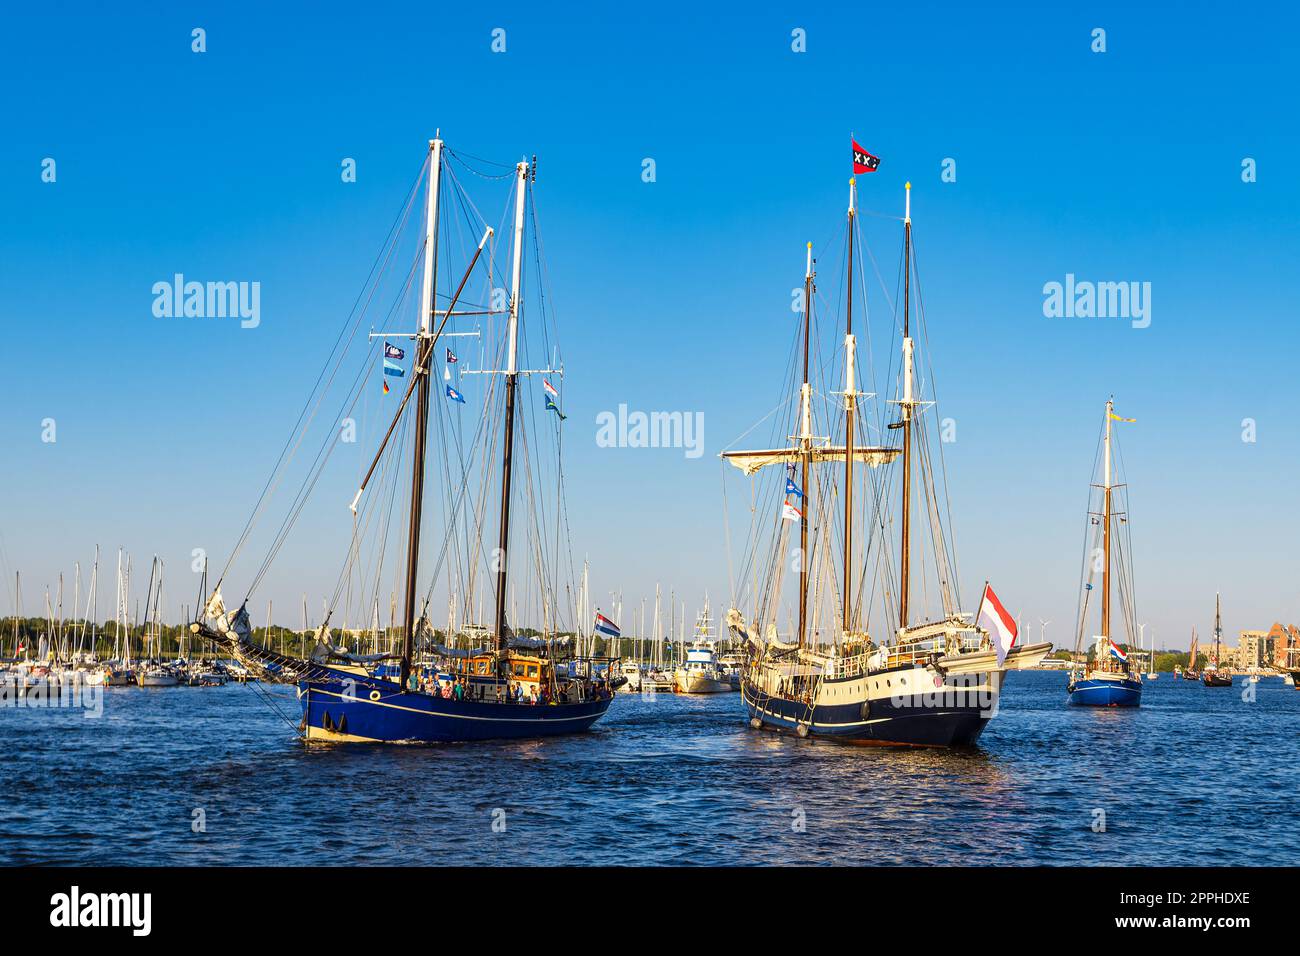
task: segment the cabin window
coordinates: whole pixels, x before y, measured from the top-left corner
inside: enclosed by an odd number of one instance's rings
[[[528,667],[527,676],[531,678],[538,678],[538,665],[529,665]]]
[[[512,672],[514,676],[519,677],[524,676],[525,670],[525,666],[520,663],[513,664]]]

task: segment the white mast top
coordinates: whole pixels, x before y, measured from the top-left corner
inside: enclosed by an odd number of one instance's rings
[[[903,416],[905,420],[910,420],[912,407],[916,404],[913,394],[914,360],[914,343],[910,336],[903,339],[903,397],[900,404],[903,410]],[[911,186],[910,181],[905,184],[905,224],[910,225],[911,221],[910,212],[910,192]]]
[[[517,331],[519,310],[526,185],[529,168],[527,162],[519,162],[516,167],[516,194],[513,255],[512,284],[508,323],[508,355],[506,373],[513,376],[517,371]]]
[[[1111,489],[1111,425],[1113,413],[1113,399],[1108,399],[1106,406],[1106,427],[1104,443],[1104,488]]]
[[[434,275],[436,268],[436,255],[438,200],[441,156],[444,141],[436,138],[430,141],[431,158],[427,195],[426,228],[424,256],[424,270],[421,294],[420,335],[427,336],[431,334],[431,321],[433,313],[433,297]]]
[[[809,383],[804,383],[801,388],[800,398],[801,406],[799,439],[805,444],[809,443],[812,437],[811,424],[811,389]],[[812,242],[807,242],[807,255],[806,278],[810,285],[813,278],[812,261]],[[804,303],[805,316],[807,316],[812,304],[806,299]]]

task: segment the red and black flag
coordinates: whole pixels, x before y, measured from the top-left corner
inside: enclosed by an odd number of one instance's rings
[[[859,174],[873,172],[878,169],[880,162],[879,158],[869,153],[858,144],[855,140],[851,140],[853,155],[853,174]]]

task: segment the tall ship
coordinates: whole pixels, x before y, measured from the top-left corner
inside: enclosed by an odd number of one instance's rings
[[[1233,683],[1231,670],[1223,666],[1222,661],[1221,628],[1221,615],[1220,596],[1216,592],[1216,611],[1214,631],[1214,649],[1207,664],[1201,674],[1201,681],[1205,687],[1231,687]]]
[[[1090,605],[1096,579],[1100,574],[1100,631],[1093,637],[1090,659],[1072,668],[1067,686],[1068,700],[1071,705],[1111,707],[1140,707],[1143,683],[1140,670],[1124,648],[1113,639],[1114,591],[1119,592],[1121,614],[1131,647],[1136,629],[1136,615],[1127,506],[1118,506],[1121,492],[1126,499],[1127,485],[1115,483],[1115,440],[1112,427],[1114,422],[1133,422],[1114,413],[1113,398],[1106,401],[1102,443],[1102,483],[1093,487],[1100,492],[1100,509],[1089,513],[1090,534],[1086,538],[1085,576],[1076,635],[1076,659],[1090,622]]]
[[[537,737],[585,731],[605,714],[612,700],[613,658],[576,658],[576,610],[566,607],[572,578],[560,462],[562,366],[553,367],[556,330],[536,233],[536,158],[509,166],[458,154],[437,138],[430,141],[425,164],[280,459],[192,631],[221,649],[262,680],[296,684],[302,713],[299,731],[308,740],[336,742],[447,742]],[[247,605],[318,483],[326,462],[365,404],[381,359],[383,396],[375,419],[378,451],[359,460],[343,569],[306,657],[291,657],[255,640]],[[335,382],[343,382],[340,408],[237,610],[226,610],[221,587],[261,515]],[[502,220],[512,222],[508,277],[498,268],[493,230],[461,183],[461,177],[511,186]],[[358,334],[374,303],[392,293],[385,320],[415,310],[414,287],[419,289],[416,330]],[[439,585],[464,624],[435,632],[428,615]],[[480,368],[471,370],[456,352],[465,337],[482,339]],[[371,623],[372,633],[348,648],[347,614]],[[474,599],[485,586],[494,593],[491,622],[478,620]],[[378,606],[403,607],[401,622],[379,632]],[[440,523],[428,520],[426,482],[443,506]],[[356,371],[346,361],[355,340],[368,341]],[[388,396],[390,380],[405,386],[394,413]],[[528,263],[534,296],[526,313],[524,274]],[[479,303],[464,297],[471,282],[482,289]],[[527,614],[537,626],[521,629],[515,621]],[[530,346],[541,367],[523,364]],[[431,561],[420,560],[426,544],[433,544]],[[397,587],[382,595],[386,573]],[[345,619],[335,643],[334,616]],[[355,652],[368,641],[373,653]]]
[[[817,287],[812,242],[807,246],[800,326],[788,367],[790,378],[772,418],[768,448],[723,451],[722,458],[751,479],[750,534],[725,625],[747,650],[739,684],[751,726],[860,744],[939,747],[973,745],[996,712],[1005,671],[1035,666],[1050,651],[1050,643],[1015,646],[1014,622],[1002,611],[997,639],[961,608],[956,581],[955,553],[942,522],[947,508],[934,479],[943,473],[923,427],[933,400],[923,400],[917,386],[911,300],[915,274],[909,182],[905,195],[901,312],[894,326],[899,332],[897,418],[887,422],[881,406],[864,404],[873,395],[860,391],[854,319],[855,269],[861,275],[856,178],[850,181],[844,248],[843,324],[833,322],[837,344],[826,357],[815,342]],[[931,533],[928,542],[941,612],[929,618],[919,615],[912,600],[918,535],[911,525],[918,500]],[[854,173],[873,170],[872,157],[854,143]],[[868,628],[874,611],[884,634],[875,639]],[[889,445],[870,437],[871,431],[896,438]]]

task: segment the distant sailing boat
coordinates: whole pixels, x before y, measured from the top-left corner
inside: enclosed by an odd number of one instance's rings
[[[1214,651],[1210,661],[1201,674],[1202,683],[1207,687],[1231,687],[1233,683],[1231,672],[1222,670],[1221,653],[1221,629],[1220,597],[1216,591],[1216,612],[1214,633],[1215,637]]]
[[[538,737],[585,731],[609,709],[613,658],[590,658],[562,668],[560,656],[573,648],[572,636],[559,634],[555,561],[562,535],[541,541],[546,519],[535,499],[556,493],[536,486],[541,466],[525,467],[549,433],[558,459],[559,391],[542,377],[546,405],[535,433],[524,430],[530,419],[516,411],[520,376],[560,375],[561,369],[520,369],[525,222],[536,163],[520,162],[504,176],[477,171],[436,138],[429,142],[418,328],[411,382],[351,505],[357,530],[387,520],[398,468],[384,455],[395,433],[410,437],[411,476],[404,573],[405,619],[400,653],[354,654],[330,641],[328,605],[310,660],[297,659],[252,643],[246,600],[236,613],[225,610],[219,581],[193,631],[223,648],[261,679],[297,684],[302,711],[301,730],[308,739],[336,742],[445,742]],[[421,538],[432,378],[446,348],[443,389],[450,409],[465,407],[465,397],[451,384],[454,356],[443,331],[452,315],[500,315],[502,308],[455,309],[494,230],[487,226],[446,308],[438,302],[436,284],[440,249],[440,186],[461,203],[444,222],[449,235],[477,213],[449,169],[444,178],[444,152],[484,179],[514,179],[512,272],[502,340],[494,357],[504,367],[476,370],[504,386],[489,393],[503,408],[500,420],[483,413],[474,450],[458,455],[460,418],[439,414],[443,455],[436,468],[448,483],[447,537],[438,565],[448,554],[470,578],[453,592],[472,596],[474,575],[486,566],[496,577],[495,620],[488,647],[456,647],[453,633],[440,645],[426,615],[430,599],[419,596]],[[507,621],[508,569],[516,565],[536,574],[541,630],[533,637],[518,636]],[[514,530],[518,551],[511,550],[513,486],[518,458],[529,505],[539,512]],[[500,440],[500,470],[481,468],[481,495],[466,507],[468,465],[476,460],[487,464]],[[489,493],[499,491],[496,549],[484,545]],[[384,342],[384,374],[402,378],[404,350]],[[391,483],[356,508],[382,461],[378,482]],[[538,321],[534,340],[545,341],[549,331]],[[548,516],[558,522],[564,513],[561,501]],[[382,548],[384,529],[366,539]],[[461,639],[474,640],[477,626],[463,629]]]
[[[847,224],[847,304],[843,338],[844,388],[834,406],[844,439],[838,445],[815,433],[810,363],[815,277],[811,242],[808,246],[800,339],[793,369],[802,369],[793,406],[783,402],[788,417],[773,427],[782,447],[723,452],[723,458],[749,476],[768,474],[777,480],[756,494],[781,510],[755,518],[747,564],[755,569],[750,620],[734,605],[726,615],[727,626],[748,648],[740,683],[751,726],[864,744],[895,746],[973,745],[996,711],[1004,671],[1035,666],[1050,651],[1050,643],[1014,647],[1014,631],[996,648],[988,633],[960,611],[948,560],[951,553],[939,523],[924,433],[917,426],[923,405],[915,389],[910,304],[913,267],[909,182],[904,223],[904,246],[900,416],[887,428],[901,433],[901,448],[869,444],[859,412],[858,399],[870,397],[856,388],[856,340],[853,327],[853,265],[857,214],[855,181],[851,180]],[[877,581],[860,568],[854,547],[855,501],[873,510],[866,522],[868,555],[884,521],[885,498],[880,484],[858,499],[854,482],[901,457],[901,528],[896,592],[884,544],[874,549],[883,569]],[[931,523],[945,614],[941,619],[922,623],[911,618],[911,489],[919,444],[922,483]],[[787,549],[798,555],[797,624],[792,635],[778,633]],[[859,594],[869,584],[878,584],[886,618],[898,623],[892,640],[873,641],[866,629],[867,606]],[[838,544],[842,564],[837,568],[830,549]],[[819,619],[819,606],[832,609]]]
[[[1141,674],[1126,652],[1112,638],[1112,577],[1117,571],[1121,578],[1120,593],[1127,630],[1131,637],[1136,619],[1131,568],[1126,551],[1118,546],[1122,536],[1117,533],[1118,524],[1127,524],[1127,515],[1114,509],[1114,491],[1121,486],[1113,483],[1112,422],[1127,421],[1113,412],[1113,400],[1108,400],[1105,407],[1102,498],[1100,513],[1091,513],[1092,523],[1100,540],[1100,548],[1096,549],[1097,540],[1090,541],[1090,553],[1100,553],[1100,562],[1088,561],[1076,641],[1076,653],[1080,648],[1089,618],[1088,607],[1093,588],[1092,577],[1097,570],[1101,572],[1101,616],[1100,633],[1093,638],[1092,662],[1072,667],[1067,687],[1069,703],[1073,705],[1115,707],[1135,707],[1140,705],[1142,689]],[[1114,555],[1118,550],[1122,559],[1116,563]]]
[[[1197,633],[1195,627],[1193,627],[1192,636],[1187,667],[1182,671],[1182,678],[1186,680],[1197,681],[1200,679],[1200,674],[1196,667],[1197,660],[1199,652]]]

